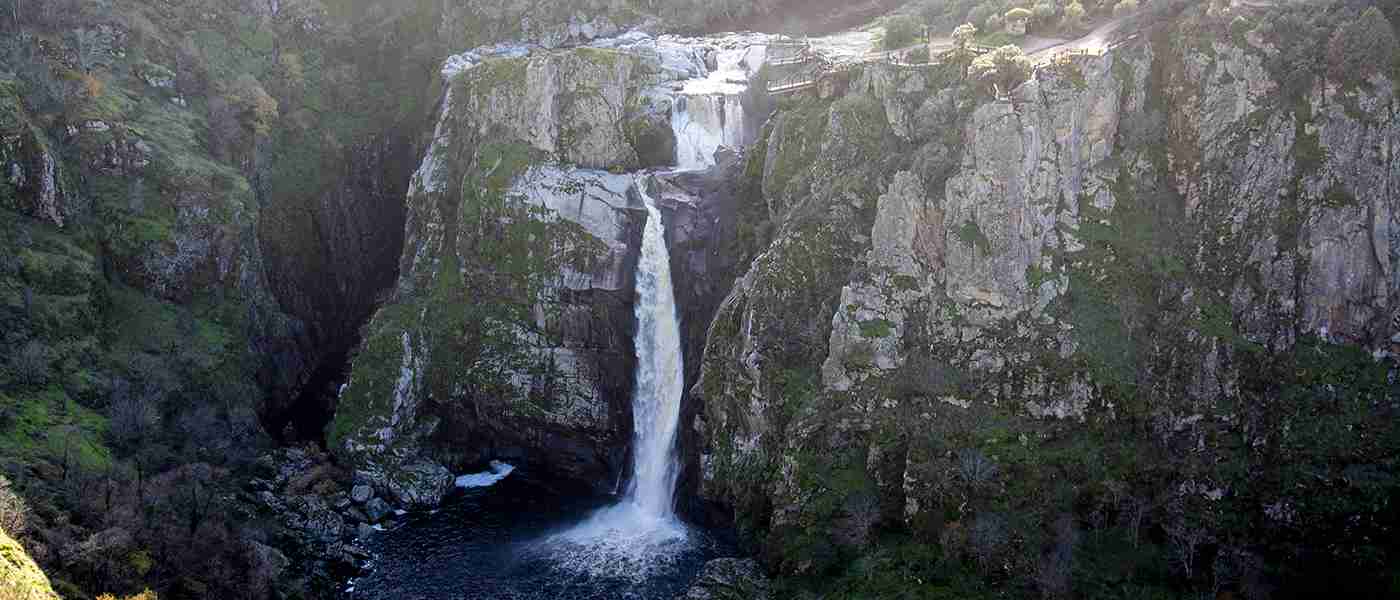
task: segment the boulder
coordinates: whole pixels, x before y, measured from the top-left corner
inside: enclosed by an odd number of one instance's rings
[[[373,496],[373,490],[369,485],[361,484],[357,484],[352,487],[350,495],[352,501],[359,505],[369,501]]]
[[[391,500],[407,509],[431,508],[437,506],[453,487],[454,477],[445,467],[434,462],[426,460],[419,460],[405,465],[389,474],[384,481],[384,487]]]
[[[371,523],[377,523],[381,521],[392,512],[391,507],[382,499],[377,497],[372,499],[365,504],[364,511],[366,515]]]

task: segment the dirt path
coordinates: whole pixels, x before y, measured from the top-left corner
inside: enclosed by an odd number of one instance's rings
[[[1096,50],[1107,48],[1120,27],[1134,15],[1120,15],[1098,26],[1086,35],[1071,41],[1066,41],[1034,49],[1023,48],[1028,55],[1039,55],[1053,51]]]

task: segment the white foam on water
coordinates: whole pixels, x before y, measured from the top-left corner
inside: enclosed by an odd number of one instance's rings
[[[471,474],[467,474],[456,477],[455,482],[456,487],[465,489],[472,488],[488,487],[507,477],[514,471],[515,466],[498,461],[490,461],[490,471]]]

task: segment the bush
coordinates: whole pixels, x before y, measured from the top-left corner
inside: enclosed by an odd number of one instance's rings
[[[894,50],[903,48],[913,45],[919,37],[921,27],[918,21],[914,17],[906,15],[898,15],[890,18],[886,21],[883,45],[886,50]]]

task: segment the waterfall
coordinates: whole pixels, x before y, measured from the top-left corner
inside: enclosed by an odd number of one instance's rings
[[[693,547],[687,527],[674,514],[674,493],[680,466],[675,449],[684,379],[679,327],[662,215],[646,190],[646,175],[639,175],[635,184],[648,213],[636,275],[637,296],[634,311],[638,326],[634,341],[637,364],[633,397],[633,464],[626,494],[617,504],[600,510],[575,527],[545,540],[540,550],[565,569],[595,577],[630,579],[640,582],[668,566]]]
[[[637,188],[645,203],[648,215],[636,277],[637,300],[634,311],[638,325],[634,343],[637,360],[633,406],[634,418],[633,476],[628,489],[627,500],[636,504],[645,515],[670,518],[673,514],[673,494],[678,472],[678,461],[674,451],[683,387],[683,370],[679,329],[664,228],[660,211],[646,191],[644,181],[639,180]]]

